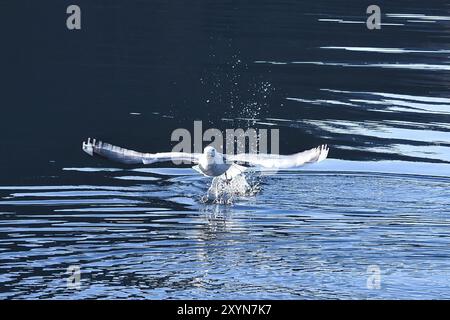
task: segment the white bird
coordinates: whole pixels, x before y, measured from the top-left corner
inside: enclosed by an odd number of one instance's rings
[[[89,139],[81,145],[83,151],[92,156],[98,156],[121,163],[130,164],[151,164],[156,162],[173,161],[178,163],[183,162],[187,162],[195,164],[192,168],[205,176],[216,177],[224,175],[225,179],[231,179],[245,171],[246,167],[237,164],[236,162],[243,163],[249,165],[273,170],[295,168],[309,163],[320,162],[327,158],[329,148],[325,144],[312,149],[290,155],[262,154],[246,154],[246,153],[231,155],[219,153],[213,146],[207,146],[202,153],[167,152],[161,153],[143,153],[123,148],[99,141]]]

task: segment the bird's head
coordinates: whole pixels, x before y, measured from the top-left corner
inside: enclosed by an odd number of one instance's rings
[[[204,153],[208,159],[214,159],[216,155],[216,150],[215,148],[211,146],[207,146],[204,150]]]

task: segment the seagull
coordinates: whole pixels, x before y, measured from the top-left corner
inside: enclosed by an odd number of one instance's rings
[[[173,161],[177,163],[185,162],[195,164],[192,168],[205,176],[212,177],[222,177],[228,180],[244,172],[248,168],[237,163],[239,163],[270,170],[275,170],[295,168],[306,164],[318,162],[325,160],[328,155],[329,149],[327,145],[321,145],[315,148],[289,155],[263,154],[254,154],[242,153],[233,155],[223,154],[219,152],[212,146],[207,146],[202,153],[169,152],[153,153],[143,153],[136,151],[127,149],[89,138],[87,141],[82,143],[82,150],[91,156],[96,156],[121,163],[125,164],[144,165],[152,164],[158,162]]]

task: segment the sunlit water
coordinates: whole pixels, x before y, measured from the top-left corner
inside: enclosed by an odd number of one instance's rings
[[[290,299],[357,298],[449,298],[450,286],[450,47],[448,43],[450,16],[448,1],[377,1],[382,10],[382,30],[367,31],[364,1],[273,1],[241,2],[205,1],[201,6],[166,0],[92,2],[81,5],[87,19],[81,33],[68,33],[60,14],[66,9],[55,5],[44,9],[39,2],[2,1],[2,38],[2,75],[5,79],[1,97],[0,182],[0,298],[204,298],[285,298]],[[326,143],[330,146],[329,160],[298,170],[247,175],[248,186],[215,184],[188,168],[169,168],[164,164],[132,169],[88,157],[80,150],[81,141],[89,136],[145,152],[170,151],[172,130],[180,127],[192,131],[193,120],[203,120],[203,127],[280,129],[280,152],[292,153]],[[81,268],[80,288],[68,288],[68,267]],[[379,290],[370,286],[373,266],[381,271]]]
[[[259,176],[261,191],[254,196],[242,197],[232,205],[200,203],[211,181],[205,178],[190,174],[189,169],[152,170],[107,172],[95,170],[77,171],[70,172],[107,178],[109,183],[104,185],[4,186],[0,188],[0,237],[1,298],[286,298],[446,298],[450,289],[450,231],[449,227],[450,183],[449,178],[409,175],[348,173],[336,172],[281,172],[276,175]],[[77,264],[81,269],[81,286],[77,289],[67,287],[67,267]],[[381,289],[367,289],[368,269],[373,264],[381,269]]]

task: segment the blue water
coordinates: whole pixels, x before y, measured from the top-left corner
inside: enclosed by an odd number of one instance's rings
[[[204,2],[194,5],[176,1],[79,1],[84,16],[82,31],[69,33],[64,24],[65,6],[1,1],[0,30],[4,44],[0,53],[2,89],[1,99],[0,158],[0,298],[44,298],[251,299],[255,298],[292,299],[448,299],[450,287],[450,99],[448,88],[450,70],[448,36],[450,20],[449,1],[378,1],[382,11],[382,30],[367,31],[364,1],[346,1],[346,5],[324,0],[309,2],[290,1]],[[121,146],[149,152],[170,151],[174,144],[169,137],[175,128],[193,129],[193,120],[202,120],[204,129],[248,127],[280,130],[280,153],[288,154],[326,143],[330,146],[329,158],[321,163],[272,175],[268,172],[247,174],[247,179],[261,190],[227,205],[201,201],[212,182],[186,166],[178,167],[166,163],[143,167],[126,167],[89,157],[81,151],[81,141],[90,136]],[[71,287],[69,267],[81,269],[79,286]],[[374,267],[378,270],[379,287],[370,286]]]
[[[107,184],[91,185],[5,186],[0,188],[1,202],[0,249],[2,298],[207,298],[282,298],[293,299],[346,298],[350,299],[381,298],[446,298],[450,287],[450,231],[449,226],[450,178],[411,175],[335,172],[281,172],[276,175],[259,177],[262,189],[256,196],[240,198],[234,205],[202,204],[199,199],[206,193],[209,180],[183,169],[143,173],[139,171],[77,171],[72,168],[70,172],[106,179]],[[68,289],[66,268],[78,264],[81,269],[81,285],[79,289]],[[367,289],[367,267],[377,265],[381,272],[381,289]],[[125,181],[116,178],[128,177]]]

